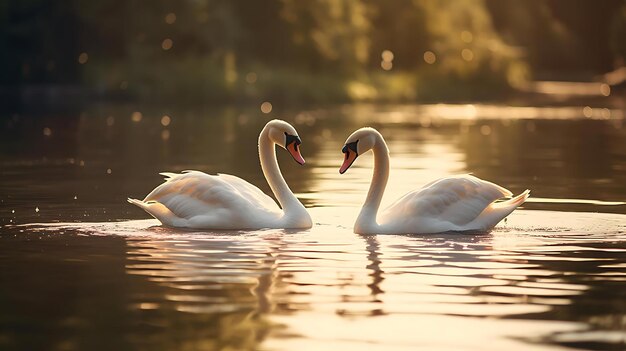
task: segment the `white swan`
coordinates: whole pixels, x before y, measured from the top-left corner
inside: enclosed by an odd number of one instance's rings
[[[229,230],[240,229],[285,228],[310,228],[313,222],[307,211],[287,185],[281,173],[276,158],[275,143],[288,150],[296,162],[305,164],[298,147],[302,143],[295,129],[289,123],[279,120],[272,120],[265,125],[258,138],[258,147],[261,166],[266,179],[283,210],[277,206],[274,200],[255,186],[240,178],[226,174],[210,175],[197,171],[186,171],[180,174],[162,173],[166,178],[165,182],[148,194],[143,201],[129,198],[128,202],[140,207],[167,226],[185,228]]]
[[[377,130],[370,128],[363,128],[356,131],[348,137],[342,151],[346,156],[339,172],[342,174],[349,168],[358,156],[370,150],[374,152],[374,172],[368,195],[354,226],[354,232],[360,234],[414,234],[437,233],[452,231],[488,231],[524,202],[529,196],[529,190],[507,201],[493,202],[499,199],[512,196],[510,191],[497,185],[470,175],[451,176],[434,181],[417,190],[410,192],[399,199],[378,216],[378,211],[389,176],[389,158],[387,146],[382,136]]]

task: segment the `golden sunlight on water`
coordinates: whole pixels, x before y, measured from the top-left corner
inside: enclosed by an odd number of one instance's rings
[[[300,167],[279,149],[279,164],[291,188],[308,207],[315,227],[301,231],[268,230],[223,232],[171,230],[124,202],[128,196],[142,197],[163,180],[157,172],[191,169],[236,174],[269,192],[258,165],[257,135],[264,122],[277,116],[277,106],[262,111],[262,105],[248,111],[224,111],[211,120],[197,117],[214,111],[156,111],[134,108],[102,110],[100,117],[84,114],[64,129],[53,118],[36,123],[33,148],[3,159],[2,233],[0,247],[0,283],[7,287],[1,323],[18,318],[57,337],[51,345],[59,349],[201,349],[290,350],[297,349],[386,350],[478,349],[485,350],[618,349],[624,342],[625,247],[624,132],[620,111],[610,110],[610,119],[588,117],[583,107],[544,108],[513,108],[484,105],[439,105],[382,107],[352,106],[335,110],[296,112],[292,120],[303,141],[301,150],[308,163]],[[390,149],[391,172],[383,207],[407,192],[442,176],[471,172],[517,192],[532,188],[532,199],[489,233],[421,235],[355,235],[351,229],[369,186],[373,163],[371,154],[362,154],[348,172],[340,176],[341,148],[349,132],[364,125],[374,126],[384,135]],[[26,330],[0,330],[0,346],[28,343],[33,350],[42,347]],[[13,151],[21,144],[8,132],[4,136]],[[98,331],[112,335],[106,341],[89,337]],[[19,185],[26,181],[39,186],[30,190]]]
[[[411,143],[409,139],[418,140],[427,138],[419,133],[405,131],[395,130],[388,134],[386,140],[391,151],[391,173],[385,199],[389,203],[415,188],[415,184],[425,184],[435,179],[451,174],[459,174],[464,173],[465,165],[462,153],[447,141],[443,140],[429,140],[424,143]],[[338,163],[342,158],[336,146],[340,141],[333,143],[324,144],[316,157],[311,160],[318,165],[311,187],[315,189],[327,189],[324,193],[315,192],[301,196],[314,200],[319,206],[346,205],[360,204],[364,199],[371,180],[373,160],[373,155],[369,153],[362,155],[346,174],[338,175]]]
[[[623,284],[626,277],[619,269],[626,264],[626,249],[608,248],[602,243],[619,239],[626,228],[620,215],[571,214],[546,211],[521,211],[512,215],[508,223],[490,234],[469,235],[447,234],[424,236],[360,236],[343,226],[344,208],[312,208],[317,227],[304,231],[269,230],[225,233],[200,231],[178,231],[159,227],[155,220],[146,220],[111,223],[57,224],[35,227],[35,232],[63,231],[68,233],[123,237],[125,242],[125,273],[140,280],[131,284],[126,309],[130,317],[166,330],[175,326],[179,317],[192,324],[200,323],[210,316],[206,335],[198,334],[185,341],[189,347],[262,342],[263,348],[289,350],[295,347],[314,350],[323,348],[360,349],[428,349],[436,345],[437,349],[477,348],[489,350],[514,349],[561,349],[544,343],[564,338],[576,341],[576,335],[598,329],[586,319],[578,321],[551,319],[556,314],[565,313],[598,292],[596,282]],[[594,269],[587,272],[576,270],[583,265],[587,267],[605,267],[617,274],[606,276]],[[162,333],[151,341],[173,346],[172,333]],[[545,225],[553,222],[566,223],[567,230]],[[259,333],[267,335],[261,339],[254,338]]]

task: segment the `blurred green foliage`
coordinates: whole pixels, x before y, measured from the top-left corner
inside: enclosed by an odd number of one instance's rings
[[[532,75],[569,76],[606,72],[624,60],[626,0],[543,0],[527,1],[505,0],[257,0],[56,0],[0,0],[0,38],[3,49],[0,55],[0,85],[10,87],[45,84],[60,85],[72,84],[88,88],[103,96],[170,99],[180,101],[256,101],[266,99],[296,102],[334,102],[360,100],[404,101],[419,99],[462,99],[488,97],[528,80]]]

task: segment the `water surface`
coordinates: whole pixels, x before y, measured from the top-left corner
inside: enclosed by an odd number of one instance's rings
[[[9,350],[242,349],[282,350],[305,349],[378,350],[539,349],[623,349],[626,344],[626,186],[626,135],[622,111],[579,107],[511,109],[480,105],[385,106],[348,106],[326,110],[284,111],[268,116],[252,110],[166,109],[103,105],[73,114],[6,116],[0,132],[0,226],[0,348]],[[141,197],[162,181],[157,172],[191,169],[236,174],[268,191],[259,169],[256,148],[257,133],[272,116],[292,121],[301,135],[306,166],[300,167],[281,151],[278,160],[291,187],[311,210],[316,227],[303,231],[268,230],[241,232],[180,231],[162,228],[141,211],[125,203],[126,196]],[[391,176],[384,204],[440,176],[469,172],[519,193],[529,187],[534,198],[490,233],[464,234],[359,236],[350,230],[370,181],[372,157],[364,154],[345,175],[338,175],[343,141],[353,130],[364,125],[375,126],[385,135],[391,151]],[[169,125],[162,123],[164,114],[171,117]]]

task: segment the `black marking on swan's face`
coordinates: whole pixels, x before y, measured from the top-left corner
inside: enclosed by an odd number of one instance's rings
[[[294,148],[297,152],[298,150],[298,146],[302,143],[300,138],[297,136],[291,135],[286,132],[285,133],[285,140],[286,138],[285,144],[285,148],[287,148],[290,144],[295,143]]]
[[[342,150],[343,154],[347,154],[349,150],[353,151],[358,157],[357,146],[357,144],[359,140],[357,140],[357,141],[346,144],[344,146]]]
[[[291,135],[285,132],[285,149],[291,154],[295,161],[301,165],[302,165],[306,162],[300,153],[299,149],[299,145],[302,143],[299,137]]]
[[[341,175],[342,174],[346,172],[348,168],[352,167],[351,166],[358,156],[357,147],[358,139],[357,141],[345,144],[342,150],[345,156],[344,161],[339,171]]]

